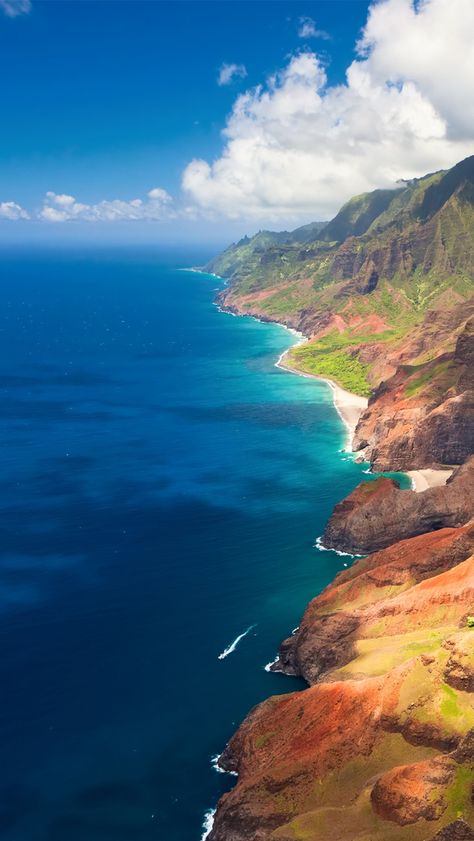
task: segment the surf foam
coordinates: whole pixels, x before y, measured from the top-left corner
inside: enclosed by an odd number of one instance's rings
[[[232,776],[238,776],[238,773],[234,771],[227,771],[221,767],[220,767],[218,763],[221,755],[217,754],[211,758],[211,764],[213,769],[218,773],[224,774],[228,774]]]
[[[264,666],[264,670],[267,672],[271,672],[272,671],[271,667],[277,663],[279,659],[278,655],[277,655],[274,660],[268,663]]]
[[[216,809],[210,809],[206,811],[204,816],[203,825],[202,823],[203,832],[201,836],[201,841],[205,841],[211,833],[213,827],[216,811]]]
[[[337,555],[343,557],[359,558],[365,556],[350,553],[326,547],[322,543],[322,538],[318,537],[316,540],[313,548],[315,548],[319,551],[324,551],[333,552]]]

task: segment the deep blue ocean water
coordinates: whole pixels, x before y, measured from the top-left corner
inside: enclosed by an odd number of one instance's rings
[[[360,481],[363,468],[341,454],[345,435],[327,386],[277,369],[274,361],[294,339],[286,329],[220,313],[212,303],[218,281],[213,277],[177,270],[204,258],[195,250],[165,254],[144,248],[132,250],[5,252],[0,256],[2,303],[0,310],[1,449],[0,705],[0,835],[8,841],[200,841],[204,813],[233,781],[213,770],[210,762],[252,705],[271,694],[300,689],[300,681],[264,672],[263,666],[274,657],[278,642],[296,626],[307,601],[339,571],[347,559],[312,547],[334,505]],[[217,657],[251,625],[255,626],[227,658]]]

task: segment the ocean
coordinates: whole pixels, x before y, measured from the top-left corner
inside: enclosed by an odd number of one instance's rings
[[[211,256],[210,250],[125,248],[2,251],[1,256],[0,361],[2,465],[0,594],[1,686],[0,833],[8,841],[200,841],[205,814],[234,780],[213,770],[212,762],[250,707],[269,695],[302,689],[302,681],[264,671],[279,643],[297,624],[308,600],[332,579],[349,559],[314,547],[333,506],[361,480],[364,467],[342,452],[346,435],[326,384],[302,378],[275,367],[276,359],[296,338],[284,328],[221,313],[212,302],[220,280],[181,269]]]

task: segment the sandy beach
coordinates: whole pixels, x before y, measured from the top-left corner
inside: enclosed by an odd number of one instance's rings
[[[407,471],[407,475],[411,478],[413,489],[417,492],[422,492],[432,487],[439,487],[445,485],[450,476],[452,475],[453,471],[452,469],[434,469],[428,468],[426,469]]]
[[[333,393],[333,399],[335,407],[348,430],[348,440],[346,446],[347,451],[352,451],[352,441],[358,421],[363,411],[367,408],[368,402],[367,398],[355,394],[348,391],[330,379],[301,371],[286,363],[286,352],[280,357],[276,366],[301,376],[313,379],[321,380],[329,384]]]

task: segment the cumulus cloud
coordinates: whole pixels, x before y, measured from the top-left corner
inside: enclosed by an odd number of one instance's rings
[[[254,219],[329,218],[350,195],[382,186],[391,186],[401,177],[410,178],[451,165],[474,151],[474,3],[470,0],[383,0],[371,6],[358,48],[357,58],[347,67],[345,84],[330,87],[323,64],[315,52],[305,52],[292,56],[285,67],[262,84],[237,97],[223,133],[224,147],[220,157],[212,163],[197,158],[189,163],[181,181],[188,197],[205,214]]]
[[[228,63],[223,63],[219,70],[217,81],[218,85],[221,86],[229,85],[236,80],[245,78],[247,75],[246,67],[242,64]]]
[[[319,38],[325,40],[330,40],[330,35],[326,31],[318,29],[314,20],[309,17],[300,17],[299,22],[298,33],[299,37],[304,39],[311,38]]]
[[[31,0],[0,0],[0,8],[7,17],[16,17],[20,15],[27,14],[31,11]]]
[[[146,200],[138,198],[130,200],[104,200],[95,204],[87,204],[77,201],[75,197],[65,194],[57,194],[51,191],[47,193],[42,207],[38,214],[39,219],[47,222],[60,223],[76,220],[90,222],[113,222],[123,220],[146,220],[159,221],[173,215],[173,211],[169,207],[172,201],[171,197],[164,189],[156,187],[149,191]]]
[[[0,202],[0,219],[5,219],[9,220],[14,221],[22,219],[28,219],[29,215],[20,205],[15,202],[11,201]]]

